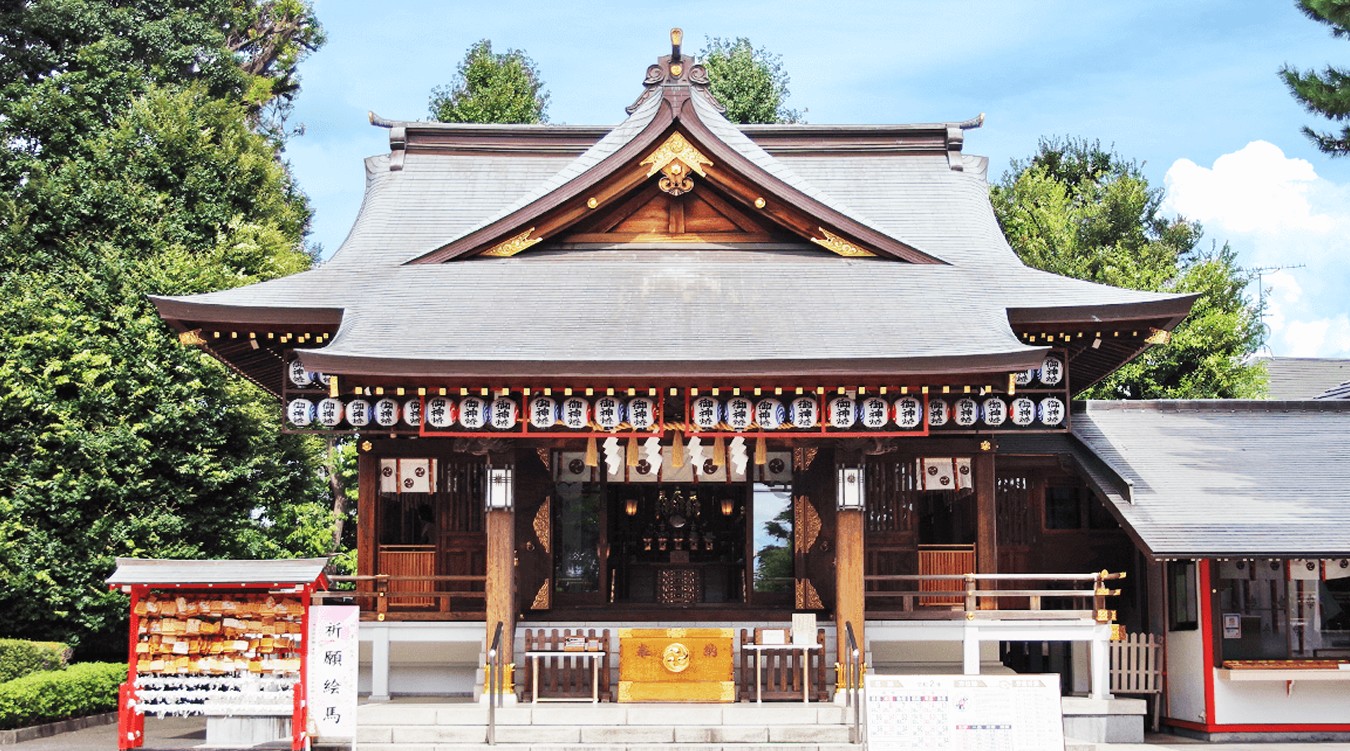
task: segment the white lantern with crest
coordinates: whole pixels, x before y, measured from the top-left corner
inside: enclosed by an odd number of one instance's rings
[[[809,429],[817,427],[819,423],[818,401],[812,396],[799,396],[790,402],[790,418],[793,427],[797,429]]]
[[[613,430],[625,421],[624,404],[617,398],[612,396],[601,396],[595,400],[594,406],[595,422],[601,429]]]
[[[307,427],[312,423],[315,413],[315,408],[313,403],[307,399],[300,398],[291,400],[287,406],[287,418],[294,425],[298,427]]]
[[[948,423],[950,416],[948,402],[944,399],[936,398],[929,401],[928,425],[931,427],[939,427],[944,426]]]
[[[303,388],[311,385],[313,381],[310,373],[304,367],[298,358],[289,362],[288,367],[288,377],[293,385]]]
[[[397,424],[400,416],[400,408],[398,402],[391,398],[383,398],[374,403],[374,419],[377,425],[384,427],[392,427]]]
[[[561,416],[558,402],[550,396],[534,396],[529,403],[529,420],[531,427],[543,430],[551,428],[558,424]]]
[[[1047,386],[1056,386],[1062,382],[1064,375],[1064,368],[1063,363],[1058,357],[1052,356],[1048,356],[1044,360],[1038,373],[1038,377],[1041,383]]]
[[[773,398],[766,398],[756,402],[754,411],[755,422],[761,430],[776,430],[783,426],[787,418],[787,410],[780,400]]]
[[[628,400],[627,409],[628,422],[638,431],[646,431],[652,428],[655,423],[656,416],[655,411],[656,407],[655,400],[647,397],[634,397]]]
[[[448,429],[454,425],[456,413],[455,405],[452,399],[437,396],[428,399],[426,403],[426,423],[436,429]]]
[[[885,399],[874,396],[862,400],[859,406],[860,420],[864,428],[877,429],[886,427],[889,420],[890,405]]]
[[[501,396],[492,401],[490,418],[492,427],[498,430],[509,430],[515,427],[518,417],[518,407],[515,400],[507,396]]]
[[[370,423],[372,410],[369,401],[362,399],[354,399],[346,404],[346,418],[349,425],[356,428],[366,427]]]
[[[403,422],[410,427],[416,427],[420,428],[422,423],[422,405],[420,399],[413,398],[404,403],[402,413]]]
[[[975,425],[978,420],[979,412],[979,407],[974,398],[964,397],[955,402],[953,410],[952,419],[955,424],[962,427],[969,427]]]
[[[461,426],[466,429],[471,430],[481,429],[486,425],[489,418],[489,411],[487,402],[481,398],[473,396],[467,396],[460,400],[458,418]]]
[[[1063,423],[1065,416],[1065,406],[1063,401],[1057,397],[1048,397],[1042,399],[1038,407],[1038,415],[1040,422],[1048,426],[1057,426]]]
[[[918,398],[911,396],[906,396],[894,401],[894,419],[897,426],[903,429],[913,429],[921,426],[924,416],[923,404]]]
[[[1024,387],[1029,385],[1036,377],[1037,373],[1036,369],[1032,368],[1014,373],[1014,380],[1016,385]]]
[[[1034,422],[1036,414],[1036,403],[1032,399],[1025,397],[1020,397],[1013,400],[1010,406],[1011,410],[1011,420],[1015,425],[1022,426],[1030,425]]]
[[[588,428],[590,421],[590,403],[582,397],[572,396],[565,399],[562,404],[562,424],[569,429],[578,430]]]
[[[691,403],[691,421],[699,429],[705,431],[715,430],[722,421],[722,406],[718,400],[709,396],[701,396],[694,399]]]
[[[857,414],[856,403],[854,399],[845,395],[833,397],[828,403],[827,416],[830,427],[841,429],[851,428],[856,424]]]
[[[992,427],[997,427],[1002,425],[1007,419],[1007,405],[1000,397],[990,397],[984,401],[981,407],[982,419],[985,425]]]
[[[318,404],[317,413],[317,419],[320,424],[326,427],[336,427],[341,421],[344,413],[342,401],[336,398],[329,397],[321,400]]]
[[[750,399],[744,397],[736,396],[729,399],[726,404],[726,422],[731,429],[738,432],[742,432],[748,429],[752,425],[754,418],[753,404]]]

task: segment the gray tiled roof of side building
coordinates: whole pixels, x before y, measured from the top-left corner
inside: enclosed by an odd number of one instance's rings
[[[1187,401],[1091,402],[1072,416],[1073,436],[1131,486],[1130,498],[1121,492],[1107,492],[1120,514],[1157,557],[1239,557],[1243,556],[1342,557],[1350,554],[1350,444],[1350,402],[1199,400]]]
[[[328,558],[265,560],[192,560],[119,558],[115,572],[105,581],[112,585],[135,584],[184,584],[275,583],[281,584],[310,583],[319,578],[328,563]]]

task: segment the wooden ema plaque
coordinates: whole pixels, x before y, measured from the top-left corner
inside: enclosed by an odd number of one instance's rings
[[[707,628],[634,629],[619,629],[619,669],[618,702],[677,702],[728,703],[736,700],[733,673],[733,629]]]

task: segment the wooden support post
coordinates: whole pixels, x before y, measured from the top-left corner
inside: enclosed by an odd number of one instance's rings
[[[362,576],[372,576],[377,573],[377,495],[379,479],[379,461],[372,451],[359,446],[358,459],[357,559],[357,575]],[[357,583],[357,591],[369,595],[374,591],[373,582],[363,581]],[[356,602],[365,610],[375,608],[378,604],[369,597],[361,597]]]
[[[977,519],[976,562],[977,573],[998,573],[997,516],[995,462],[994,454],[991,450],[976,454],[972,462],[976,497]],[[993,609],[997,607],[997,598],[983,598],[980,604],[980,609]]]
[[[503,664],[511,664],[515,622],[515,596],[514,587],[515,577],[514,512],[510,510],[488,510],[486,514],[487,553],[486,558],[486,646],[490,647],[495,626],[498,621],[504,623],[501,650]]]
[[[835,613],[838,662],[844,664],[848,657],[845,623],[852,623],[858,646],[865,654],[866,646],[864,630],[865,620],[864,545],[864,514],[860,509],[838,510],[836,517],[835,575],[836,593]]]

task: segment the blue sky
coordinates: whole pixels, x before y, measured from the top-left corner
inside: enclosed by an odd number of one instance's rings
[[[1101,2],[947,2],[896,0],[889,2],[685,2],[663,6],[615,2],[561,3],[315,0],[330,41],[301,66],[303,88],[292,123],[306,128],[287,148],[287,155],[316,212],[312,239],[330,253],[339,246],[359,207],[363,185],[362,157],[387,151],[387,132],[367,124],[368,109],[393,119],[424,119],[431,88],[448,83],[466,49],[480,38],[492,39],[495,49],[522,48],[537,62],[551,97],[549,115],[552,123],[616,124],[639,91],[646,66],[668,50],[668,28],[683,27],[686,51],[697,52],[707,37],[744,37],[779,54],[791,79],[789,104],[815,123],[901,123],[963,120],[985,112],[986,126],[967,134],[966,151],[991,157],[991,180],[1003,174],[1011,160],[1032,155],[1041,136],[1068,135],[1097,139],[1140,163],[1154,186],[1167,188],[1167,209],[1204,223],[1207,240],[1233,245],[1243,266],[1305,266],[1265,275],[1271,352],[1284,356],[1350,357],[1350,159],[1334,160],[1317,152],[1298,131],[1304,123],[1326,128],[1294,102],[1275,73],[1284,62],[1303,68],[1350,64],[1350,41],[1339,40],[1282,0],[1236,3],[1213,0]]]

